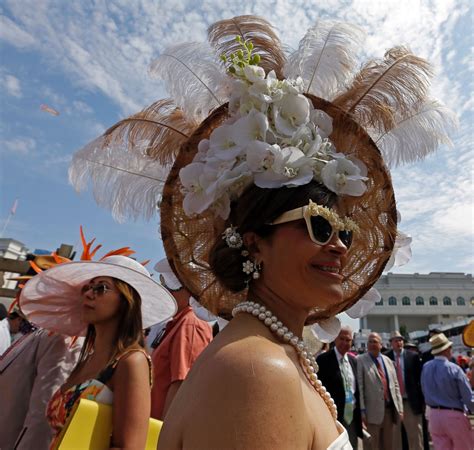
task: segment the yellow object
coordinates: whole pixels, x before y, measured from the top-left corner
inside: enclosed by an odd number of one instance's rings
[[[84,449],[97,450],[108,450],[110,447],[110,439],[112,432],[112,406],[85,399],[81,399],[76,408],[71,414],[62,432],[62,436],[58,441],[58,445],[55,450],[80,450]],[[150,418],[147,438],[145,450],[156,450],[160,431],[163,422]]]

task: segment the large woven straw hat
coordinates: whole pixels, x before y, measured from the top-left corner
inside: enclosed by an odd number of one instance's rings
[[[344,197],[340,200],[346,213],[359,225],[361,232],[350,248],[347,263],[342,271],[343,277],[344,300],[340,303],[332,305],[323,311],[316,311],[308,318],[307,323],[332,316],[348,308],[366,293],[380,276],[390,256],[396,237],[396,211],[394,194],[390,176],[379,150],[366,132],[349,115],[333,104],[313,96],[308,96],[315,107],[328,113],[333,119],[333,132],[330,138],[338,149],[349,151],[367,165],[369,181],[367,191],[362,197],[352,198]],[[179,178],[179,171],[193,160],[200,140],[208,138],[212,131],[228,118],[227,107],[224,105],[207,118],[182,146],[164,187],[161,208],[161,232],[167,257],[171,260],[179,278],[198,301],[213,313],[228,319],[234,306],[245,298],[246,290],[235,294],[226,289],[214,275],[209,266],[209,256],[211,248],[229,224],[208,212],[188,218],[183,209],[183,195]]]

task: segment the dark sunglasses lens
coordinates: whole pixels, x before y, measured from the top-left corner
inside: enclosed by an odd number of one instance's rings
[[[339,232],[339,237],[341,241],[346,247],[346,248],[350,248],[350,247],[352,243],[353,234],[352,231],[349,231],[343,230]]]
[[[315,238],[318,243],[325,244],[330,240],[332,232],[332,227],[330,223],[326,219],[321,216],[311,216],[311,223],[313,234]]]
[[[101,284],[97,285],[92,288],[95,294],[101,296],[99,295],[103,295],[107,290],[107,288],[105,284]]]

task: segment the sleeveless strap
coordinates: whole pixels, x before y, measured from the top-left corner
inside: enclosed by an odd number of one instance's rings
[[[132,348],[125,351],[119,355],[102,371],[97,379],[104,384],[105,384],[111,379],[120,360],[125,356],[131,353],[136,352],[140,352],[144,354],[147,360],[149,368],[149,382],[151,387],[152,385],[153,376],[152,369],[152,362],[150,357],[144,349],[138,348]]]

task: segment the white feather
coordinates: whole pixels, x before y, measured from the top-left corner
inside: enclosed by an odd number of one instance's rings
[[[368,312],[374,308],[376,303],[380,301],[381,295],[376,289],[372,287],[366,294],[353,305],[345,311],[348,316],[354,319],[364,317]]]
[[[290,55],[284,69],[285,76],[289,78],[295,78],[299,76],[303,77],[306,92],[328,100],[332,99],[351,77],[356,69],[357,58],[365,39],[365,33],[359,28],[354,25],[331,21],[320,21],[314,27],[310,28],[300,42],[298,50]]]
[[[453,112],[436,100],[430,100],[420,105],[413,113],[410,117],[398,120],[394,128],[378,137],[373,136],[376,143],[383,155],[386,164],[390,167],[395,167],[401,164],[408,163],[423,159],[429,154],[433,152],[442,144],[453,145],[448,135],[456,129],[458,122],[456,115]]]
[[[98,205],[110,209],[115,220],[122,223],[128,218],[136,219],[140,217],[148,220],[157,212],[157,205],[160,201],[163,187],[169,168],[164,166],[148,157],[137,147],[133,152],[128,149],[126,145],[115,142],[104,145],[105,137],[101,136],[74,154],[69,169],[69,178],[70,182],[78,192],[86,189],[90,182],[92,186],[94,197]],[[143,142],[143,149],[147,148],[149,142]]]
[[[212,110],[229,100],[228,77],[224,71],[223,67],[217,59],[208,43],[185,43],[168,48],[150,65],[150,74],[164,80],[169,95],[184,112],[187,117],[200,122],[206,118]]]

